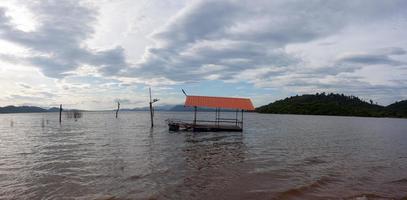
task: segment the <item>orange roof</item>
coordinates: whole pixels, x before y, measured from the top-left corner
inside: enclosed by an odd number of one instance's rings
[[[235,109],[250,110],[254,110],[254,107],[250,99],[246,98],[221,97],[199,96],[187,96],[185,103],[185,106],[192,106],[203,107],[218,108]]]

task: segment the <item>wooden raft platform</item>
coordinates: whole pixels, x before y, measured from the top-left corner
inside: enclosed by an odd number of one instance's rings
[[[243,128],[243,114],[245,110],[254,110],[254,106],[252,105],[251,100],[247,98],[225,97],[197,96],[190,96],[186,94],[184,90],[182,91],[186,96],[184,107],[194,107],[194,114],[193,121],[182,120],[176,119],[167,119],[168,125],[170,131],[176,131],[181,130],[197,132],[217,132],[221,131],[228,132],[242,132]],[[197,108],[202,107],[211,108],[215,109],[215,121],[197,120]],[[221,109],[226,109],[230,112],[231,111],[235,111],[235,118],[225,118],[221,117]],[[238,114],[241,110],[241,117],[239,121]]]
[[[181,130],[185,131],[202,132],[242,132],[242,127],[238,125],[230,125],[220,124],[212,123],[214,124],[204,123],[200,123],[202,124],[196,123],[191,123],[178,120],[168,120],[168,124],[170,132],[171,131],[177,131]],[[206,122],[211,122],[209,121],[203,121]]]

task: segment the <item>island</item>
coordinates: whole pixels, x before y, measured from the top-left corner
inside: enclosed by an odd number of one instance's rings
[[[328,94],[324,93],[318,93],[314,94],[310,94],[298,95],[290,97],[256,108],[256,112],[261,113],[288,114],[318,115],[350,116],[373,117],[388,117],[407,118],[407,100],[396,102],[387,106],[379,105],[371,100],[369,102],[362,100],[358,97],[354,96],[349,96],[342,94],[336,94],[332,93]]]

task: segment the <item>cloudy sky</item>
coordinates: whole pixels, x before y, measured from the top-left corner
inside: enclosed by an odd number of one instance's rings
[[[120,100],[123,106],[129,108],[148,105],[148,87],[152,87],[154,96],[161,99],[159,104],[177,104],[183,102],[184,97],[180,89],[184,88],[189,94],[197,95],[250,97],[257,106],[292,95],[321,92],[336,92],[359,96],[364,99],[372,99],[383,105],[407,98],[407,1],[401,0],[306,0],[298,1],[284,0],[226,1],[216,0],[136,0],[47,0],[0,0],[0,106],[17,105],[55,106],[61,103],[68,107],[86,109],[113,109],[115,101]]]

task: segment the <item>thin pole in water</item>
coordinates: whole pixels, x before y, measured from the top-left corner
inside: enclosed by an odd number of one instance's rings
[[[235,122],[236,127],[238,124],[238,109],[236,109]]]
[[[153,119],[154,115],[153,104],[154,103],[159,101],[159,99],[155,98],[156,99],[152,99],[151,90],[151,88],[149,88],[149,94],[150,100],[149,104],[150,110],[151,123],[151,127],[155,126],[154,125]]]
[[[60,104],[59,117],[59,123],[61,123],[62,119],[62,112],[63,108],[62,110],[62,104]]]
[[[217,126],[219,127],[220,121],[219,123],[220,118],[220,114],[221,108],[218,108],[217,113],[217,120],[216,118],[217,122]]]
[[[197,106],[194,106],[194,123],[193,121],[194,125],[196,125],[197,109]]]
[[[241,113],[242,111],[241,116],[241,127],[243,130],[243,116],[244,110],[242,109]]]
[[[153,118],[153,113],[152,102],[153,104],[152,99],[151,92],[151,88],[149,88],[149,94],[150,100],[149,105],[150,111],[151,123],[151,127],[155,126],[154,125]]]
[[[116,112],[116,118],[118,118],[118,114],[120,107],[120,102],[116,102],[118,103],[118,106]]]
[[[215,108],[215,125],[217,125],[217,114],[218,108]]]

